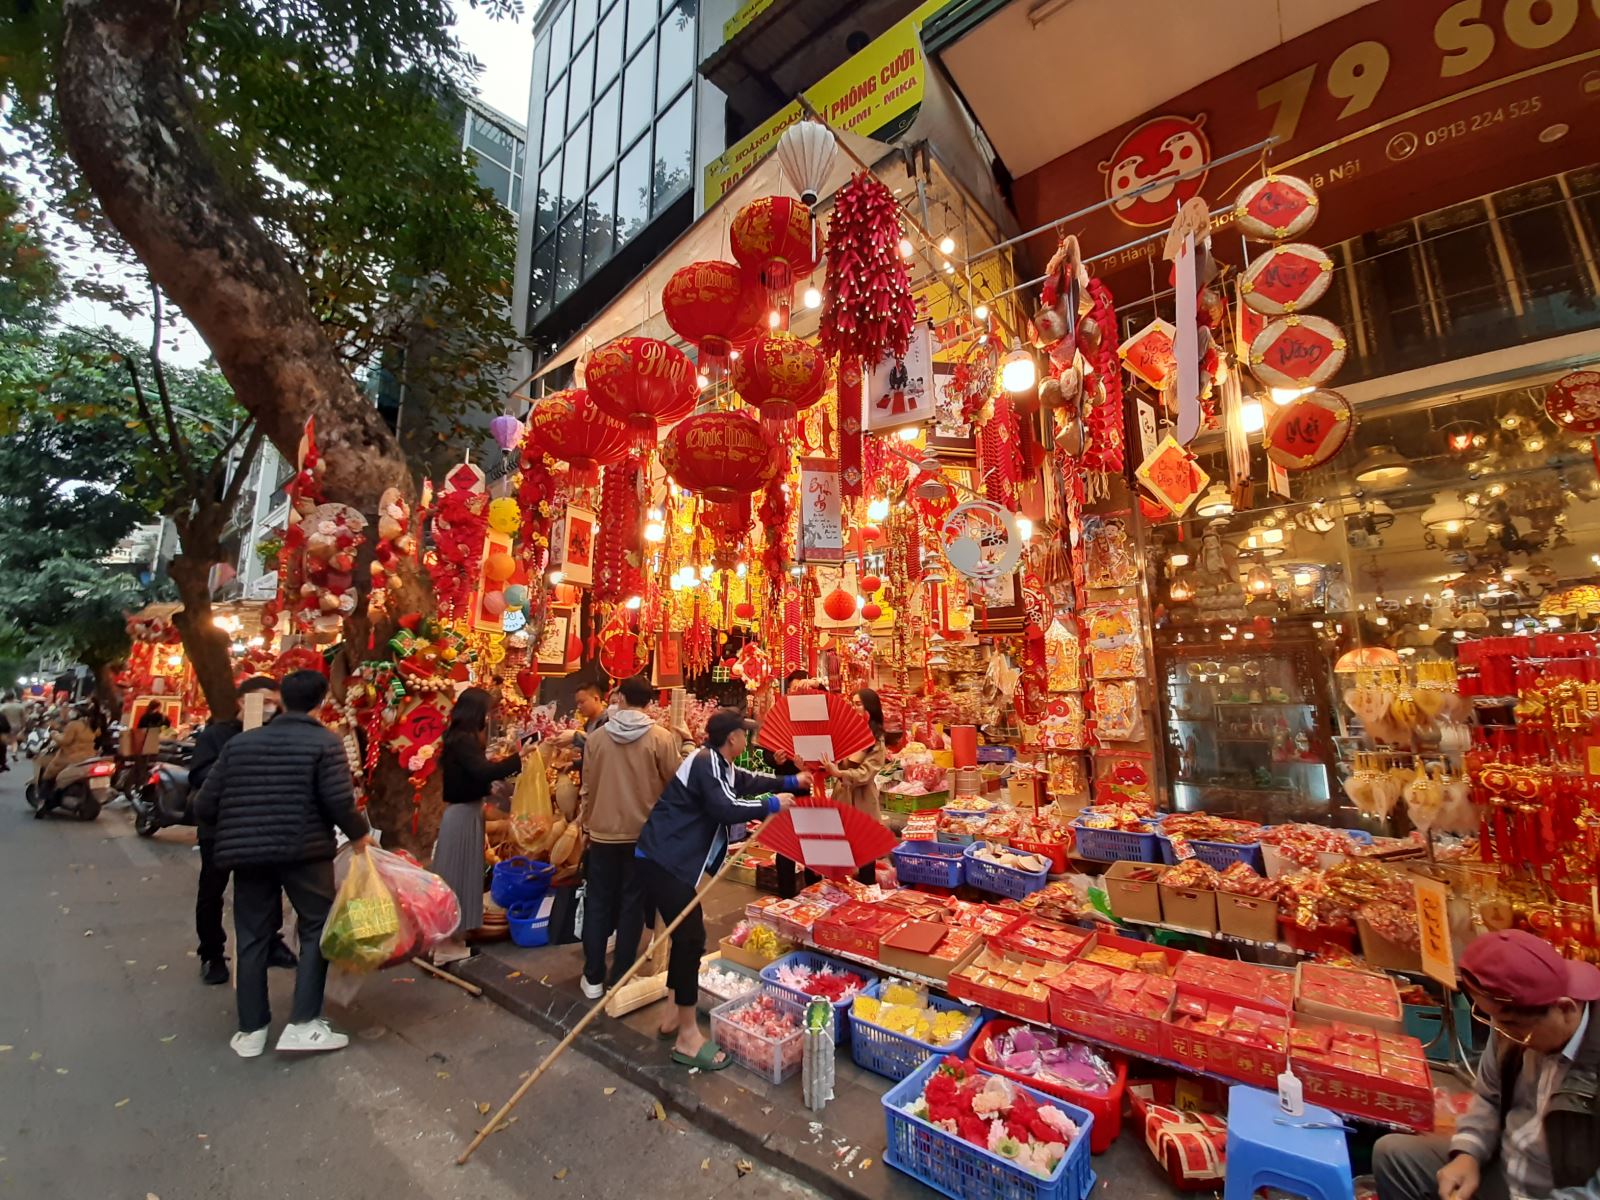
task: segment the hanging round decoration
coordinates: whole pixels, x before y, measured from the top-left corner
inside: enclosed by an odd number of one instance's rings
[[[974,500],[957,505],[941,523],[941,539],[946,557],[952,568],[965,577],[982,582],[998,579],[1013,572],[1019,563],[1024,545],[1014,514],[996,503],[986,500]]]
[[[1236,199],[1234,212],[1235,226],[1249,239],[1259,241],[1282,240],[1298,236],[1311,226],[1317,216],[1319,204],[1315,189],[1302,179],[1284,175],[1269,175],[1246,186]]]
[[[700,369],[714,378],[724,371],[735,344],[749,339],[759,330],[765,313],[765,294],[759,287],[751,287],[739,264],[716,260],[694,262],[676,271],[663,287],[661,298],[663,313],[671,329],[698,348]]]
[[[1297,398],[1274,412],[1265,429],[1264,450],[1272,462],[1288,470],[1306,470],[1325,463],[1338,454],[1348,441],[1356,423],[1352,406],[1340,393],[1330,390],[1317,390]]]
[[[1271,248],[1255,260],[1243,274],[1239,284],[1242,303],[1257,312],[1273,316],[1293,313],[1310,306],[1323,296],[1330,286],[1333,261],[1322,249],[1307,243],[1291,243]]]
[[[758,421],[742,413],[715,411],[695,415],[676,425],[661,446],[661,464],[679,486],[714,503],[730,504],[762,488],[776,475],[784,460],[777,443]]]
[[[608,344],[590,355],[585,372],[585,387],[597,408],[626,424],[633,431],[635,443],[653,447],[658,426],[670,426],[691,414],[698,396],[695,367],[690,360],[673,346],[653,338],[627,337]]]
[[[1546,414],[1563,431],[1575,434],[1592,434],[1600,432],[1600,370],[1584,369],[1571,372],[1548,386],[1543,403]]]
[[[1250,365],[1257,378],[1269,386],[1287,388],[1315,388],[1331,379],[1342,365],[1347,353],[1347,344],[1341,329],[1328,319],[1310,315],[1290,315],[1271,321],[1250,344]]]
[[[820,351],[803,339],[784,331],[771,331],[762,334],[746,346],[740,358],[732,363],[730,373],[733,387],[745,402],[758,410],[764,419],[779,421],[793,420],[800,411],[816,403],[825,393],[828,381],[827,365]]]
[[[600,468],[620,461],[627,455],[632,439],[628,426],[599,407],[585,389],[568,389],[550,394],[536,402],[525,420],[525,438],[531,447],[569,464],[569,479],[574,486],[591,487],[598,483]]]
[[[615,679],[627,678],[638,673],[642,665],[639,656],[638,637],[628,621],[618,620],[610,623],[598,634],[599,664],[606,674]]]

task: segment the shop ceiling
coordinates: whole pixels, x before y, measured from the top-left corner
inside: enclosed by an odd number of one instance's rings
[[[1372,2],[1368,0],[1015,0],[968,5],[964,21],[945,24],[945,43],[936,30],[929,42],[1013,177],[1023,175],[1208,80]]]

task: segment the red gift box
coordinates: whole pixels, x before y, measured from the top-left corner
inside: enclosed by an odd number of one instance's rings
[[[995,945],[1051,961],[1072,962],[1090,940],[1090,933],[1040,918],[1027,918],[1014,924],[1003,934],[993,939]]]
[[[1184,1013],[1176,1015],[1168,1035],[1169,1058],[1181,1065],[1263,1087],[1276,1087],[1276,1077],[1285,1063],[1290,1021],[1287,1015],[1187,994],[1187,984],[1179,997]],[[1193,1013],[1195,1000],[1207,1006],[1203,1014]]]
[[[1051,994],[1043,982],[1043,977],[1056,969],[1058,965],[986,948],[972,961],[949,974],[948,991],[951,998],[983,1006],[995,1011],[1040,1024],[1049,1024],[1051,1012]]]
[[[1377,1040],[1370,1029],[1336,1022],[1327,1024],[1329,1042],[1326,1051],[1294,1049],[1292,1056],[1295,1074],[1301,1078],[1306,1099],[1343,1113],[1423,1132],[1433,1129],[1434,1103],[1422,1045],[1415,1038],[1391,1038],[1389,1063],[1380,1065]],[[1303,1018],[1296,1021],[1297,1027],[1311,1022]]]
[[[881,906],[851,902],[833,910],[830,914],[817,920],[811,931],[811,939],[818,947],[875,959],[879,957],[881,941],[908,920],[906,913]]]
[[[1286,1013],[1293,1010],[1295,973],[1254,964],[1196,954],[1186,956],[1176,967],[1174,974],[1182,992],[1225,1003],[1235,1004],[1244,1003],[1257,1007]]]

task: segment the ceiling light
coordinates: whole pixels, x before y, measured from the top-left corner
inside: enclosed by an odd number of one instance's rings
[[[768,324],[770,329],[776,330],[781,327],[781,316],[778,310],[772,310],[768,316]]]
[[[1289,404],[1294,400],[1315,390],[1314,388],[1293,388],[1273,387],[1269,389],[1270,398],[1275,405],[1282,406]]]
[[[1196,511],[1200,517],[1215,517],[1231,515],[1235,509],[1227,488],[1219,482],[1213,484],[1201,498],[1196,507]]]
[[[956,248],[956,243],[954,238],[947,234],[940,241],[938,245],[940,252],[947,256],[953,254]]]
[[[1356,481],[1369,484],[1385,484],[1395,482],[1405,477],[1410,471],[1410,464],[1399,455],[1391,445],[1371,448],[1358,465],[1355,474]]]
[[[1420,516],[1425,529],[1450,535],[1460,534],[1471,521],[1471,514],[1454,489],[1437,493],[1432,504]]]
[[[1314,582],[1315,578],[1314,574],[1309,570],[1299,570],[1294,573],[1293,578],[1294,584],[1298,587],[1308,587]]]
[[[814,286],[806,288],[803,297],[804,307],[808,309],[817,309],[822,306],[823,298],[821,291]]]
[[[1023,347],[1019,340],[1013,340],[1012,348],[1006,356],[1001,369],[1001,381],[1003,389],[1012,394],[1028,392],[1034,387],[1037,381],[1037,367],[1031,351]]]
[[[696,382],[698,390],[703,390],[709,386],[710,382],[709,378],[703,373],[696,373]]]
[[[974,319],[980,322],[988,321],[989,311],[987,305],[979,304],[973,311]]]
[[[1524,438],[1522,442],[1522,447],[1525,452],[1533,454],[1541,452],[1544,448],[1545,444],[1544,439],[1540,436],[1535,434]]]
[[[1248,400],[1242,405],[1240,411],[1243,429],[1246,434],[1257,433],[1264,429],[1265,423],[1265,414],[1264,407],[1259,400]]]
[[[748,569],[747,564],[742,561],[736,564],[735,573],[736,577],[741,578],[745,578],[748,573]]]
[[[903,237],[899,240],[898,248],[901,256],[908,259],[912,257],[915,252],[915,247],[909,238]]]
[[[1522,423],[1522,419],[1519,414],[1513,412],[1502,415],[1499,419],[1499,424],[1502,429],[1509,431],[1513,431],[1520,427]]]
[[[625,602],[625,609],[636,611],[642,607],[642,598],[637,595],[629,597]]]

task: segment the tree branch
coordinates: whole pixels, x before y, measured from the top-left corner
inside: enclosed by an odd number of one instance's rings
[[[243,484],[250,474],[250,467],[257,454],[264,439],[264,433],[260,425],[251,421],[245,423],[250,426],[250,435],[241,453],[237,469],[226,490],[221,502],[224,511],[230,512],[237,503],[242,492]],[[221,458],[226,461],[226,450]]]
[[[148,403],[139,373],[132,359],[124,355],[122,361],[130,377],[136,403],[140,413],[141,421],[163,457],[167,456],[169,452]]]
[[[178,471],[197,486],[203,486],[205,482],[194,467],[187,452],[187,445],[178,428],[160,352],[163,318],[163,309],[160,290],[153,278],[149,278],[153,304],[152,319],[152,335],[149,356],[166,427]]]

